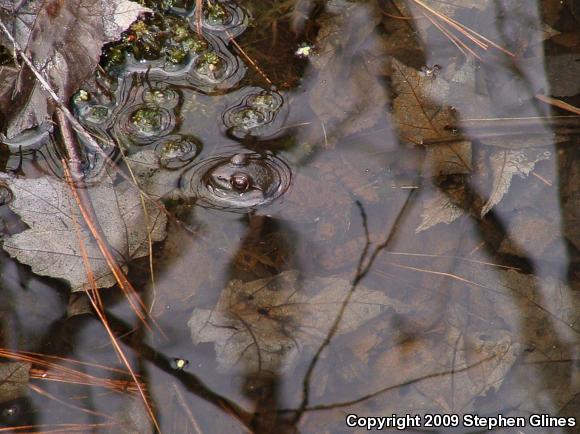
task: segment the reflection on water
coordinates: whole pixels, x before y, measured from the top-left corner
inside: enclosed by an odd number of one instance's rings
[[[580,298],[578,291],[580,171],[578,150],[579,110],[578,68],[580,15],[577,6],[563,2],[480,2],[303,0],[267,3],[203,2],[202,14],[196,13],[195,2],[174,1],[164,20],[159,14],[133,25],[121,43],[109,47],[95,89],[78,91],[73,102],[75,116],[97,137],[116,141],[121,149],[110,154],[122,171],[106,179],[111,198],[95,198],[120,207],[117,238],[128,240],[140,229],[133,222],[166,215],[146,197],[159,198],[167,210],[167,236],[152,244],[143,233],[135,249],[151,256],[130,261],[127,274],[155,321],[151,329],[144,328],[118,287],[101,291],[109,325],[146,391],[163,433],[326,433],[367,432],[364,427],[346,427],[346,414],[375,416],[441,414],[569,417],[580,416],[578,369]],[[34,425],[33,432],[155,432],[137,387],[82,290],[71,294],[65,281],[35,276],[29,268],[4,255],[0,257],[1,308],[0,425],[7,427]],[[14,176],[63,178],[60,145],[46,126],[7,143],[0,156],[0,227],[11,252],[30,249],[13,241],[21,231],[42,231],[49,217],[19,220],[33,203],[14,205]],[[520,432],[577,432],[578,427],[528,427]],[[133,200],[144,205],[125,210],[129,182],[137,182]],[[109,240],[120,262],[134,257]],[[47,203],[41,189],[28,194],[62,211],[62,204]],[[81,256],[75,245],[58,255]],[[475,432],[460,423],[452,432]],[[110,219],[98,222],[110,233]],[[37,253],[53,254],[48,244]]]

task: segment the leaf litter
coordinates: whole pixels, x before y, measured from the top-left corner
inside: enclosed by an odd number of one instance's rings
[[[29,56],[38,69],[42,71],[61,99],[66,102],[78,89],[78,85],[90,80],[96,68],[104,45],[118,39],[123,31],[142,13],[150,10],[131,1],[125,0],[100,1],[86,0],[77,0],[62,2],[33,1],[16,3],[10,0],[1,0],[0,5],[0,17],[4,26],[12,35],[16,44]],[[0,76],[7,75],[8,80],[3,81],[5,90],[10,89],[12,105],[2,133],[11,138],[30,128],[36,127],[50,120],[56,107],[37,81],[28,67],[24,65],[17,72],[13,67],[0,66]],[[10,48],[14,45],[4,32],[0,32],[0,43]]]

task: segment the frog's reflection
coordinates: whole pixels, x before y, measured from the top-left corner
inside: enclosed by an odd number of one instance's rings
[[[277,276],[282,271],[299,268],[299,263],[295,253],[299,243],[298,234],[284,221],[250,212],[247,216],[247,230],[237,252],[233,255],[226,274],[228,282],[234,279],[247,279],[270,276]],[[280,414],[278,410],[282,407],[282,397],[285,396],[282,387],[284,378],[283,371],[286,364],[283,355],[279,358],[273,357],[267,357],[267,366],[261,366],[257,371],[255,363],[249,361],[243,369],[242,393],[254,402],[254,415],[251,426],[255,433],[272,433],[291,434],[299,432],[294,422]],[[249,324],[248,327],[260,327],[260,324]],[[256,351],[261,351],[257,342]],[[268,314],[264,307],[262,314]],[[236,315],[233,310],[231,315]]]

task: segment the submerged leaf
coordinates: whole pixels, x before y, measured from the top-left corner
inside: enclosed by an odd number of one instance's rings
[[[288,271],[275,276],[246,283],[233,279],[223,291],[215,309],[195,309],[188,323],[194,343],[214,342],[220,368],[225,371],[242,363],[246,372],[280,371],[288,368],[305,347],[315,348],[325,339],[338,315],[352,285],[348,280],[336,278],[317,278],[300,281],[296,272]],[[358,287],[352,296],[341,318],[338,334],[350,332],[388,309],[398,309],[401,303],[391,299],[382,293]]]
[[[442,104],[449,92],[449,84],[440,77],[435,70],[431,75],[407,66],[396,60],[392,62],[392,81],[394,90],[397,95],[393,102],[393,116],[402,139],[414,144],[422,144],[427,141],[448,137],[452,138],[452,132],[445,127],[453,124],[454,116],[450,107]]]
[[[0,403],[20,398],[25,397],[28,391],[30,363],[13,362],[11,363],[0,363]]]
[[[481,216],[485,216],[497,203],[499,203],[510,187],[513,176],[517,175],[523,178],[529,175],[534,168],[536,163],[543,160],[550,159],[550,151],[540,150],[497,150],[490,156],[491,168],[493,175],[493,185],[488,199],[481,212]]]
[[[472,150],[471,142],[467,140],[458,140],[453,136],[457,133],[451,127],[456,117],[451,107],[443,103],[450,91],[450,84],[439,76],[439,67],[434,67],[430,70],[418,71],[401,63],[393,59],[392,81],[394,90],[397,95],[393,102],[393,116],[402,141],[418,145],[428,142],[443,142],[439,144],[429,144],[424,175],[428,176],[437,175],[464,174],[471,172]]]
[[[118,39],[120,35],[141,13],[150,10],[128,0],[98,0],[38,1],[16,2],[9,0],[0,0],[0,18],[20,47],[49,82],[60,98],[66,102],[80,85],[91,77],[97,65],[104,44]],[[3,111],[6,119],[3,129],[7,137],[12,138],[24,130],[37,126],[49,119],[53,112],[54,106],[28,67],[23,65],[18,76],[13,75],[10,81],[2,82],[6,89],[10,89],[12,106],[10,111]],[[4,33],[0,31],[0,41],[7,49],[12,49],[12,43]],[[7,92],[2,92],[3,97],[9,96]]]
[[[107,264],[89,231],[83,224],[83,220],[75,201],[71,196],[69,186],[60,179],[46,178],[24,179],[13,178],[6,181],[14,196],[14,200],[9,206],[30,228],[6,239],[3,246],[6,251],[21,262],[30,265],[35,273],[68,280],[72,287],[73,291],[80,290],[87,281],[86,272],[78,239],[82,238],[98,287],[108,287],[114,284],[115,280]],[[162,240],[165,236],[166,216],[156,207],[146,200],[147,213],[144,212],[139,194],[126,180],[115,185],[112,178],[108,178],[97,185],[87,187],[87,193],[95,210],[96,217],[109,244],[122,266],[132,259],[146,256],[149,252],[149,237],[153,242]]]

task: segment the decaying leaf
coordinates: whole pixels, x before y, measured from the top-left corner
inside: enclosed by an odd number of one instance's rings
[[[422,219],[421,223],[417,228],[415,232],[418,233],[428,229],[440,223],[444,223],[449,224],[466,213],[458,206],[453,203],[449,195],[447,195],[440,190],[438,190],[433,198],[426,201],[424,205],[424,210],[421,215]]]
[[[442,104],[449,92],[449,84],[434,69],[431,73],[416,70],[403,64],[396,60],[392,61],[392,83],[396,96],[393,102],[393,116],[402,139],[414,144],[422,144],[426,141],[440,139],[446,137],[453,138],[451,133],[446,127],[453,124],[454,116],[450,107]]]
[[[148,415],[142,400],[133,398],[130,396],[126,396],[126,398],[131,400],[129,404],[120,408],[116,415],[116,419],[120,421],[118,429],[121,434],[132,434],[136,433],[149,434],[154,432],[154,427]]]
[[[88,230],[83,224],[83,219],[66,183],[59,179],[45,177],[36,179],[9,178],[5,181],[14,194],[14,199],[9,206],[30,228],[18,234],[6,238],[3,246],[6,251],[21,262],[30,265],[35,273],[68,280],[74,291],[81,290],[87,279],[78,237],[82,238],[88,255],[90,264],[99,287],[108,287],[114,284],[115,280],[106,262]],[[108,177],[97,185],[87,186],[87,192],[93,206],[100,226],[119,262],[124,265],[131,259],[147,256],[149,248],[149,236],[153,242],[162,240],[165,236],[166,216],[153,204],[146,200],[147,213],[144,212],[139,194],[129,182],[125,181],[115,184],[112,178]],[[73,214],[80,229],[79,234],[73,218]]]
[[[454,412],[467,413],[481,407],[481,401],[499,392],[501,399],[493,404],[526,412],[537,412],[546,405],[539,397],[552,395],[557,401],[552,404],[560,408],[580,391],[578,382],[568,380],[576,369],[572,366],[578,350],[578,314],[580,306],[580,295],[563,282],[553,278],[543,279],[512,270],[507,271],[465,262],[444,271],[459,278],[447,281],[452,290],[445,294],[445,302],[430,309],[438,309],[439,321],[428,334],[418,333],[387,350],[375,360],[372,368],[375,376],[387,380],[383,387],[423,378],[410,387],[395,389],[390,396],[385,396],[386,413],[400,409],[419,408],[432,412]],[[545,375],[550,369],[549,363],[564,375]],[[514,370],[521,376],[512,383]],[[433,295],[435,289],[430,286],[424,289]],[[528,381],[536,377],[540,381]],[[443,373],[431,377],[432,373]]]
[[[424,175],[429,176],[435,175],[464,174],[471,172],[472,150],[470,140],[457,140],[450,126],[454,124],[455,116],[450,106],[443,104],[449,93],[449,83],[439,76],[438,67],[431,70],[418,71],[396,60],[392,61],[392,83],[396,96],[393,102],[393,118],[396,124],[401,139],[405,142],[420,145],[430,141],[440,141],[444,143],[436,145],[428,145],[428,150]]]
[[[104,44],[118,39],[120,35],[140,14],[149,10],[132,1],[124,0],[60,0],[15,2],[11,0],[0,0],[0,19],[20,47],[25,52],[63,100],[67,101],[80,85],[91,77],[97,65]],[[55,108],[27,66],[23,66],[19,74],[10,81],[2,82],[6,89],[10,89],[12,106],[10,111],[4,113],[6,119],[3,131],[10,139],[24,130],[40,125],[49,119]],[[14,46],[4,32],[0,32],[0,43],[10,49]]]
[[[534,168],[536,163],[550,158],[551,152],[542,149],[538,150],[529,149],[531,150],[499,150],[492,153],[490,157],[491,168],[493,176],[493,185],[488,199],[481,212],[481,216],[486,215],[503,197],[507,192],[510,186],[513,176],[517,175],[523,178],[529,175]]]
[[[525,208],[511,216],[506,228],[508,236],[500,244],[498,252],[504,254],[514,255],[522,257],[539,256],[548,255],[551,261],[565,261],[566,254],[561,243],[555,243],[555,241],[560,240],[562,235],[560,225],[560,221],[541,214],[532,208]]]
[[[225,371],[241,364],[245,372],[279,372],[292,366],[293,362],[305,347],[314,348],[324,340],[337,316],[351,286],[350,281],[337,278],[319,278],[300,280],[296,271],[287,271],[271,278],[260,279],[245,284],[238,280],[232,280],[223,291],[214,310],[195,309],[188,323],[194,343],[214,342],[220,368]],[[382,293],[359,287],[354,293],[341,319],[338,335],[350,332],[388,309],[401,310],[401,302],[391,299]]]
[[[431,411],[439,412],[470,411],[476,398],[497,390],[501,386],[506,374],[513,367],[522,345],[515,343],[510,333],[502,330],[465,334],[461,329],[449,324],[443,332],[434,333],[427,339],[414,339],[396,346],[383,354],[377,359],[374,372],[377,377],[389,379],[388,384],[399,384],[425,376],[431,373],[441,373],[447,371],[447,375],[438,376],[421,381],[402,397],[398,403],[403,408],[411,408],[418,405]],[[392,372],[398,373],[393,377]]]

